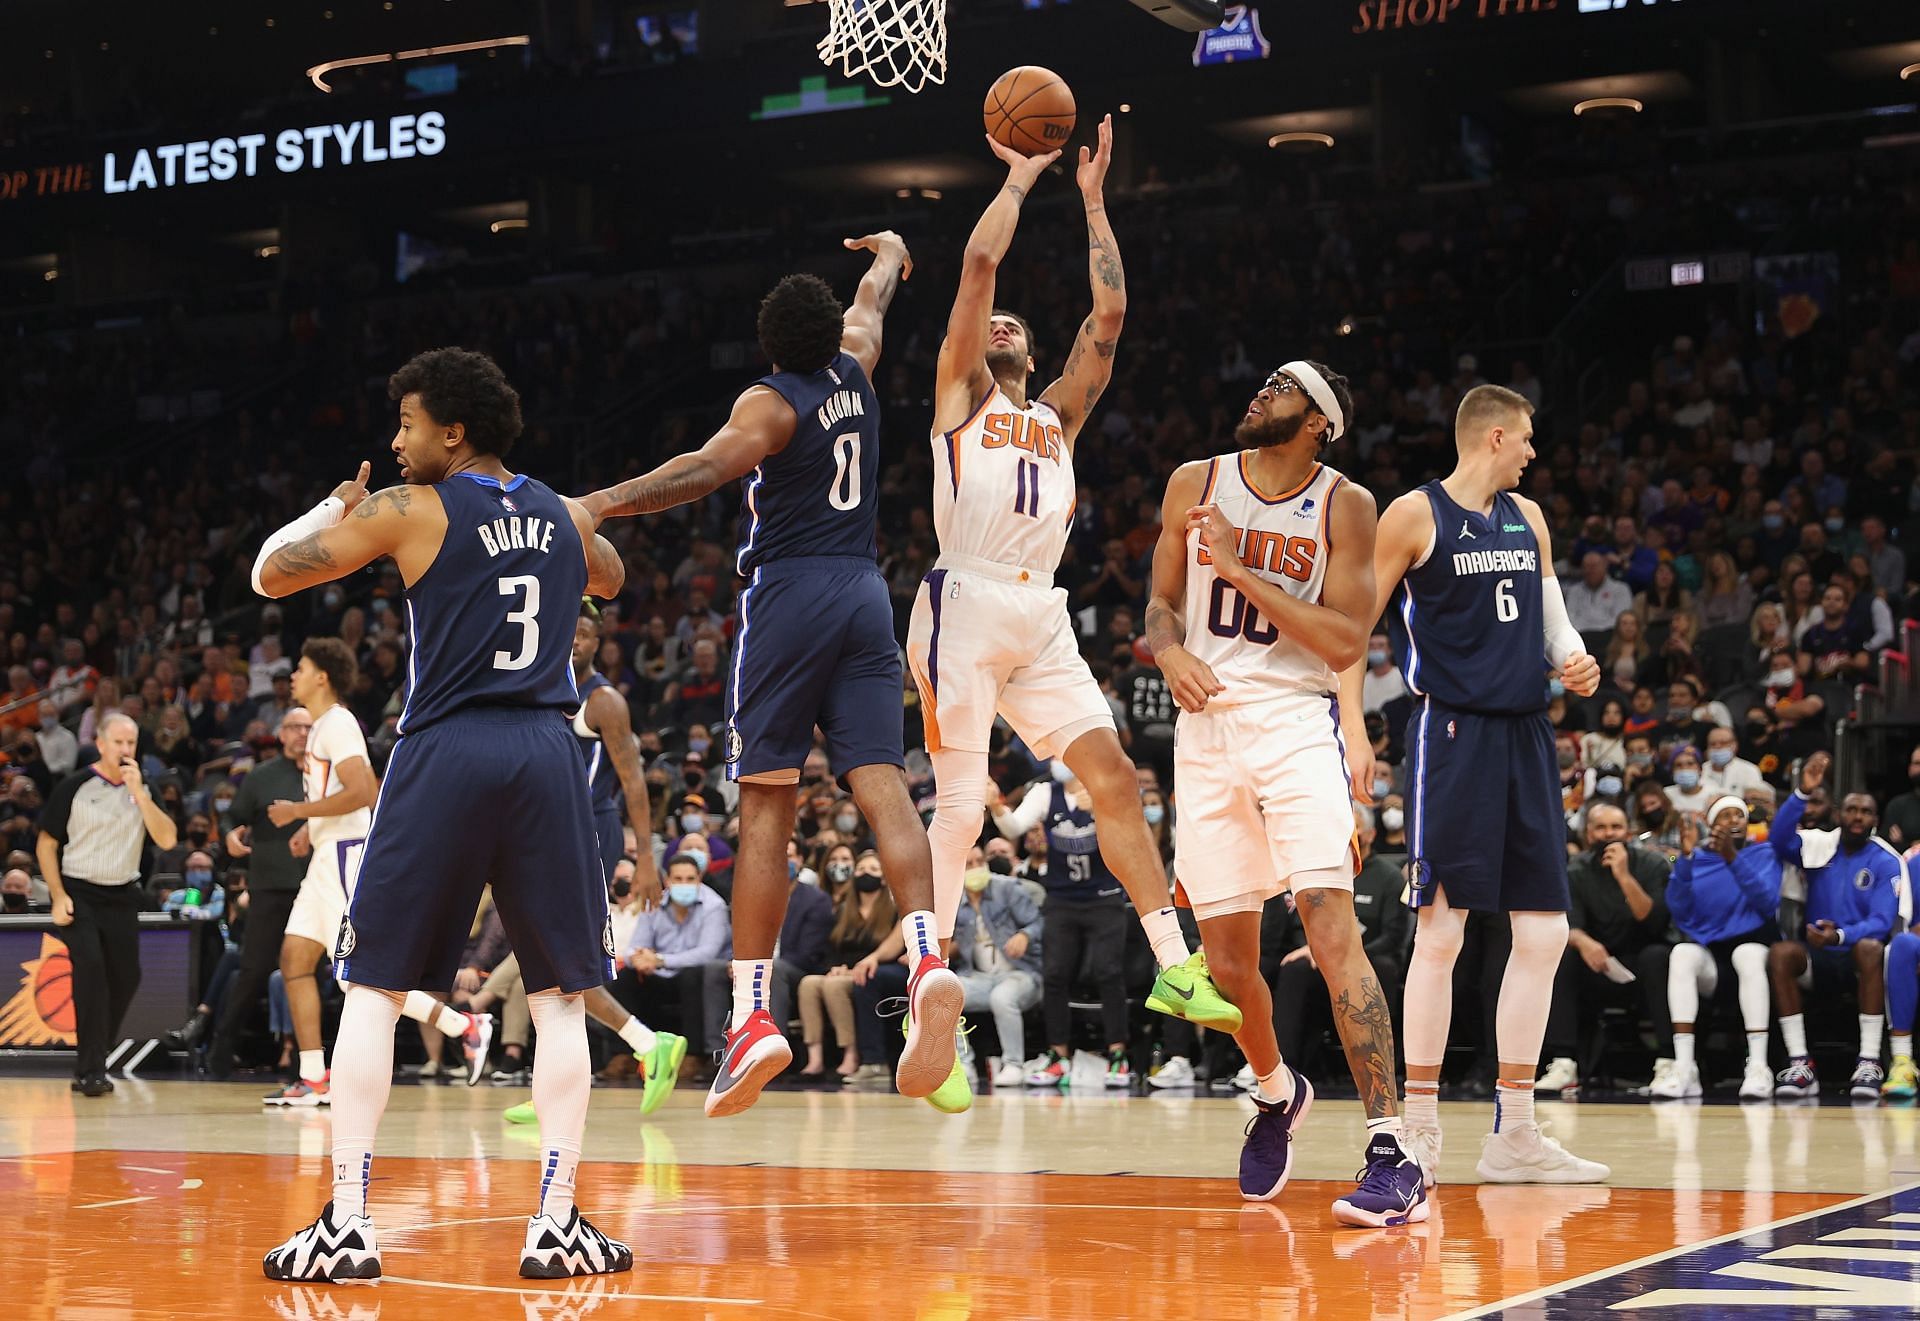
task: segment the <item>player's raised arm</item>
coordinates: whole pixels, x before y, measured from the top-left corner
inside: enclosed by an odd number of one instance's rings
[[[791,441],[796,420],[792,408],[775,390],[754,385],[737,398],[727,423],[698,450],[674,457],[643,475],[579,498],[595,528],[608,518],[655,513],[700,499],[747,473]]]
[[[945,338],[940,348],[936,375],[935,430],[947,430],[960,424],[984,398],[992,383],[986,356],[998,265],[1007,252],[1017,225],[1020,207],[1039,176],[1061,154],[1057,151],[1028,158],[988,137],[989,148],[1008,166],[1007,180],[980,217],[966,245],[959,283]]]
[[[1183,465],[1171,477],[1164,497],[1161,530],[1154,553],[1152,591],[1145,615],[1147,643],[1176,701],[1186,710],[1197,712],[1225,689],[1208,664],[1187,652],[1184,607],[1187,584],[1187,538],[1186,513],[1203,493],[1208,464],[1196,462]]]
[[[1531,499],[1515,494],[1514,498],[1534,533],[1538,546],[1542,579],[1543,630],[1546,656],[1550,663],[1561,671],[1562,683],[1567,690],[1581,697],[1591,696],[1599,688],[1600,664],[1587,650],[1584,640],[1571,624],[1555,571],[1549,531],[1542,509]]]
[[[1093,309],[1080,328],[1060,378],[1040,396],[1058,411],[1064,424],[1067,443],[1071,445],[1111,377],[1115,352],[1126,308],[1125,281],[1118,246],[1106,212],[1103,187],[1112,149],[1112,124],[1110,114],[1099,123],[1096,150],[1081,147],[1076,175],[1085,202]]]
[[[363,461],[355,478],[340,483],[324,501],[268,537],[255,560],[252,581],[255,591],[264,596],[279,598],[305,588],[342,578],[381,556],[393,554],[400,546],[405,520],[416,501],[415,491],[405,484],[368,495],[366,484],[372,465]]]
[[[1377,516],[1372,494],[1350,482],[1342,482],[1332,495],[1327,538],[1321,550],[1329,556],[1319,603],[1296,597],[1247,568],[1238,553],[1239,532],[1214,505],[1193,507],[1179,520],[1183,528],[1197,529],[1219,575],[1284,635],[1322,659],[1336,674],[1362,661],[1375,619],[1374,550]]]
[[[870,380],[880,357],[885,314],[900,284],[911,276],[912,258],[900,236],[892,231],[884,231],[857,239],[849,238],[842,241],[849,250],[865,250],[874,253],[872,265],[861,282],[853,304],[843,315],[842,349],[859,361]]]

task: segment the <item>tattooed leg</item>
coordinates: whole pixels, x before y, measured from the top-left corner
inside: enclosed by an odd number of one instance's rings
[[[1350,890],[1318,887],[1298,893],[1298,908],[1313,957],[1327,984],[1335,1022],[1357,1088],[1369,1119],[1390,1118],[1398,1113],[1393,1034],[1387,1002],[1365,952]]]

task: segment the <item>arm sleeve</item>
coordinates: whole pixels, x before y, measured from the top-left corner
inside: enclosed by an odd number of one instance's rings
[[[1769,829],[1769,845],[1780,860],[1798,865],[1801,861],[1801,845],[1798,831],[1808,800],[1796,789],[1781,807]]]
[[[80,784],[90,772],[79,772],[67,777],[55,785],[43,806],[36,824],[38,829],[50,835],[64,848],[68,842],[68,826],[73,802]]]
[[[1043,784],[1035,784],[1028,792],[1017,807],[1004,812],[994,814],[994,822],[1002,835],[1009,839],[1018,839],[1045,818],[1052,797],[1050,787]]]
[[[1542,583],[1542,597],[1545,650],[1547,658],[1556,669],[1563,667],[1569,657],[1587,649],[1579,633],[1571,624],[1560,585],[1556,576],[1546,575]]]

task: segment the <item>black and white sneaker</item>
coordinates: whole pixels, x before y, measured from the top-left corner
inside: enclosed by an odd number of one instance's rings
[[[330,1200],[316,1221],[264,1256],[263,1269],[267,1278],[284,1281],[324,1281],[375,1280],[382,1276],[380,1256],[371,1219],[364,1215],[350,1216],[343,1223],[335,1224],[334,1205]]]
[[[610,1238],[584,1219],[575,1206],[564,1224],[551,1216],[539,1215],[530,1218],[518,1273],[524,1278],[553,1279],[605,1274],[630,1270],[634,1261],[628,1245]]]

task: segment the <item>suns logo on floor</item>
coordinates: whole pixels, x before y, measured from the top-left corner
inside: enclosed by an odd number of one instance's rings
[[[57,1045],[72,1046],[76,1044],[70,956],[63,943],[50,934],[43,934],[40,956],[20,965],[22,975],[17,992],[0,1007],[0,1048],[41,1047]]]

